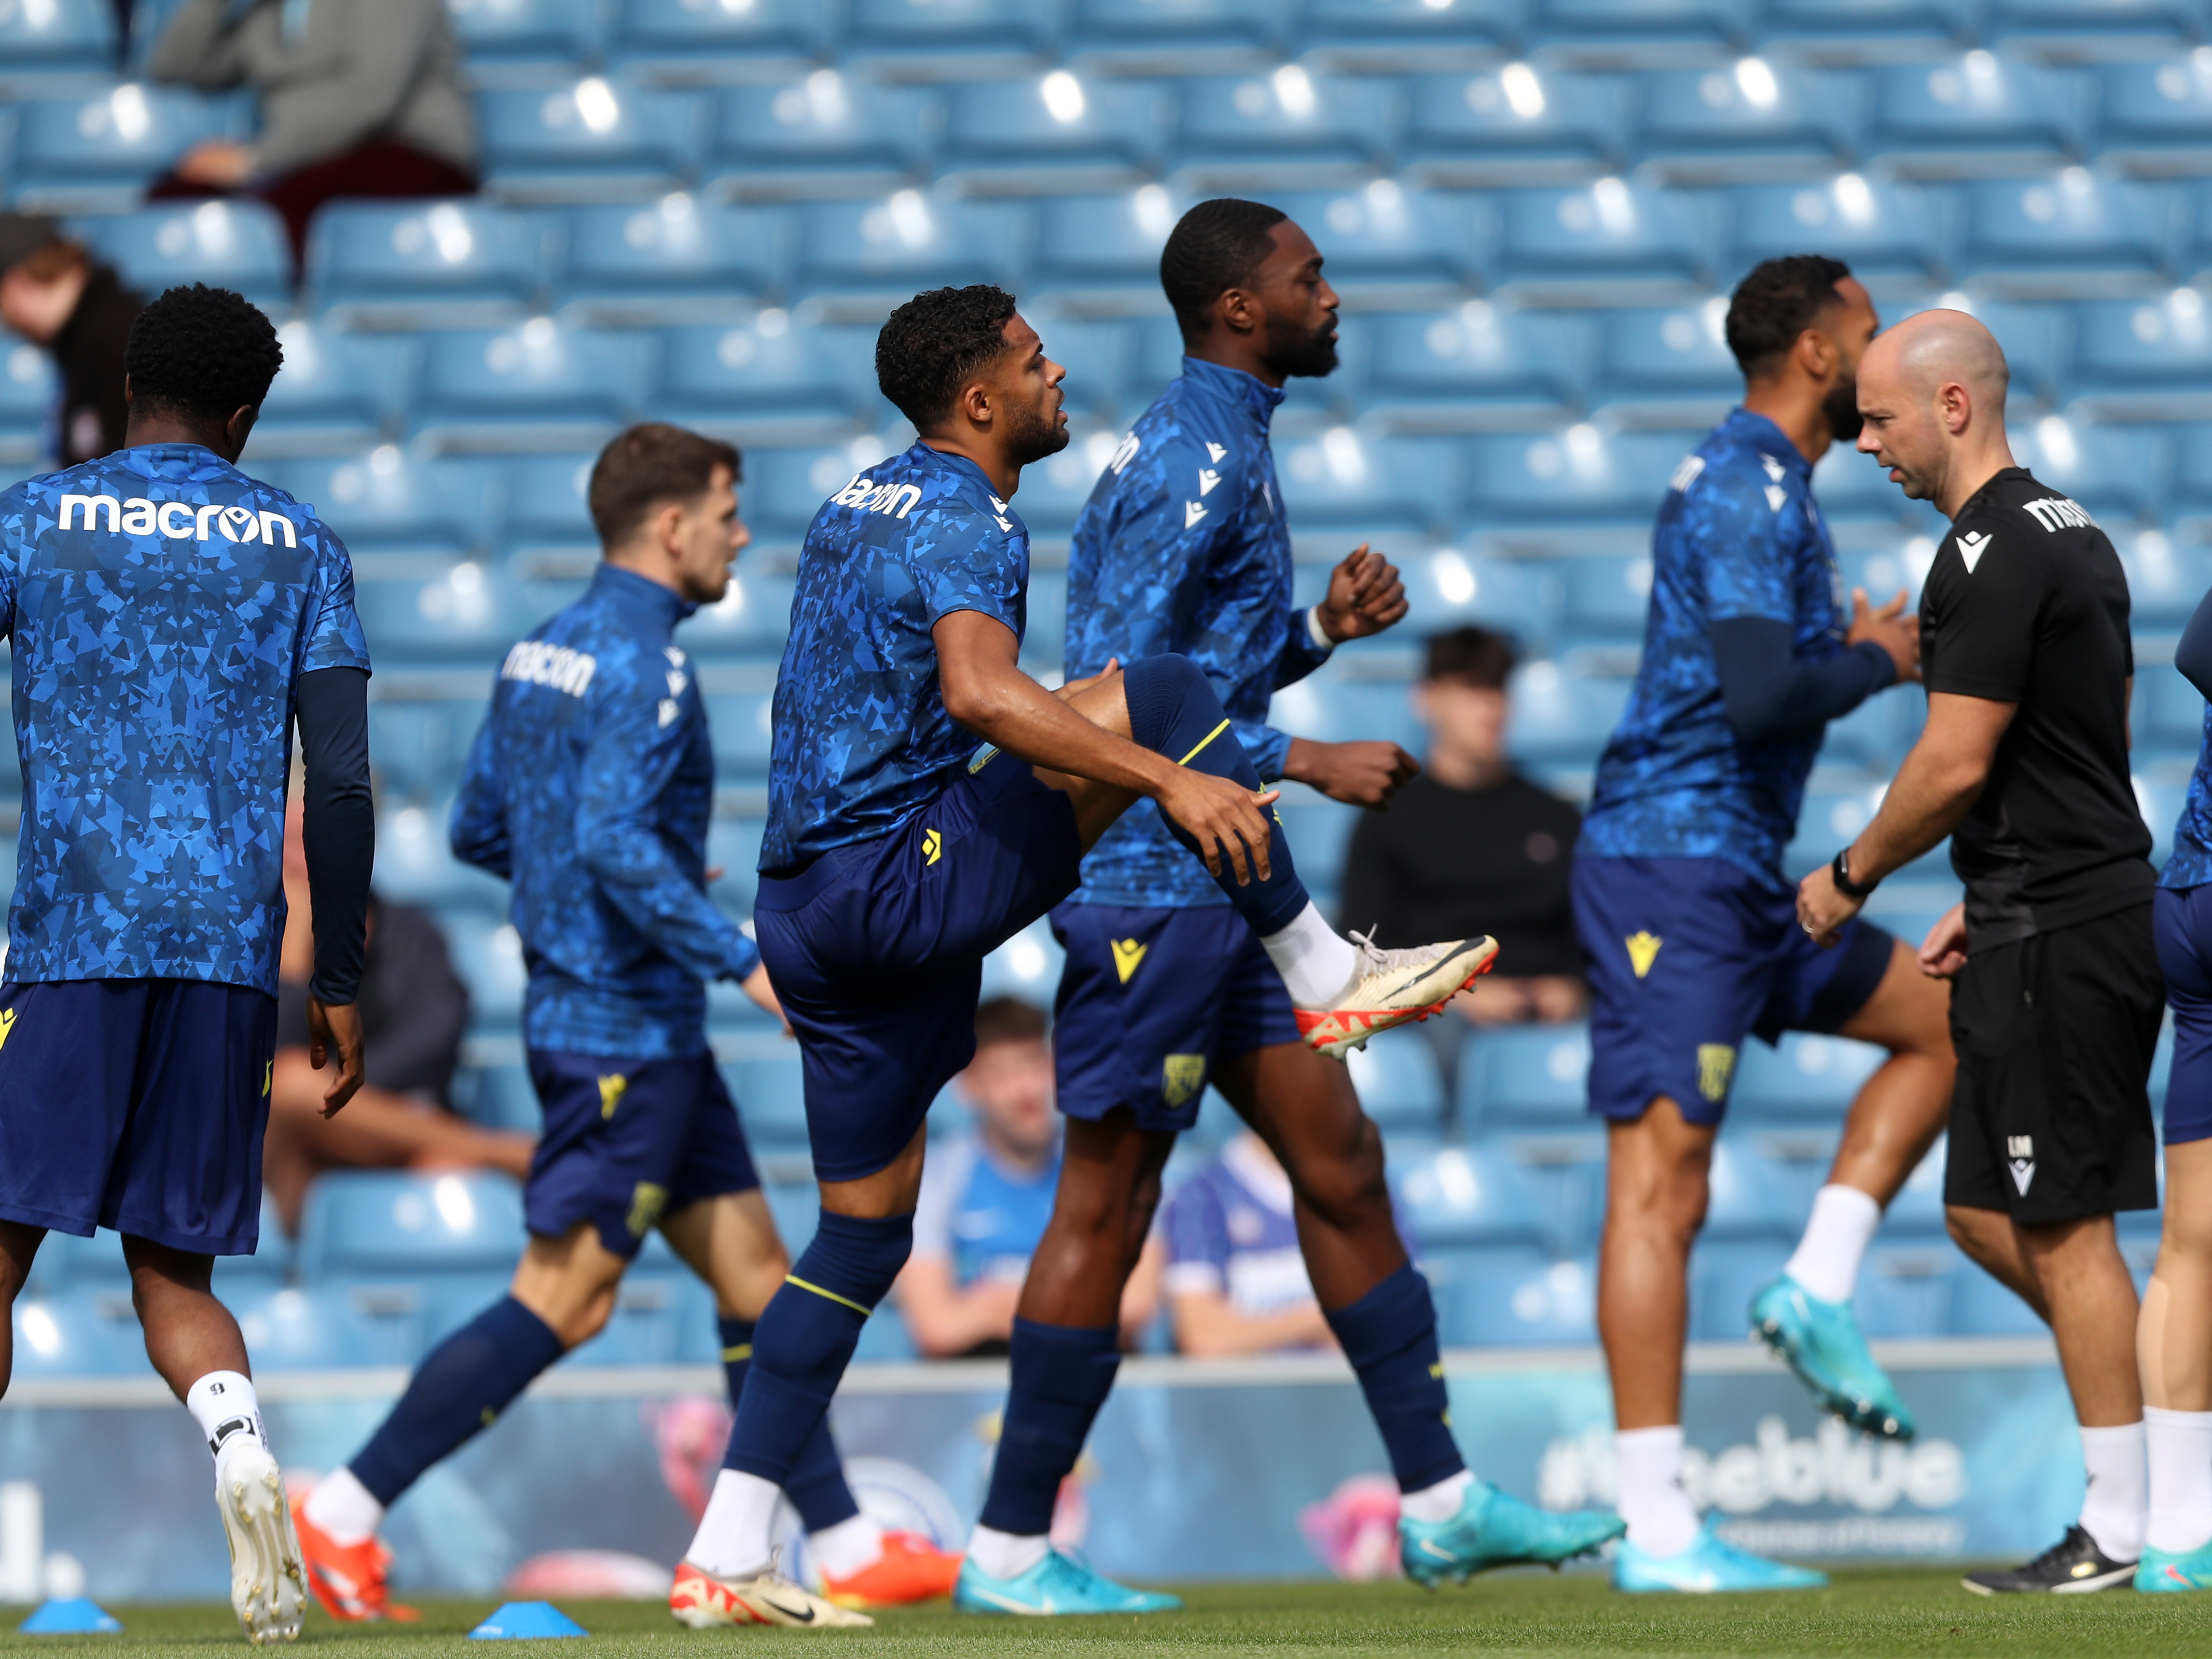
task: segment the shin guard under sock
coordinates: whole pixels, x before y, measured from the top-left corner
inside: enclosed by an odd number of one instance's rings
[[[1011,1386],[981,1526],[1018,1536],[1032,1537],[1048,1533],[1060,1485],[1073,1468],[1097,1414],[1110,1391],[1120,1361],[1117,1328],[1070,1328],[1038,1323],[1017,1316],[1011,1342]]]
[[[1448,1391],[1443,1379],[1432,1298],[1426,1280],[1410,1263],[1394,1273],[1355,1303],[1325,1315],[1358,1380],[1402,1491],[1421,1490],[1465,1469],[1464,1461],[1449,1430]]]
[[[825,1417],[795,1462],[783,1487],[809,1534],[818,1534],[859,1514],[860,1510],[843,1474],[842,1461]],[[734,1412],[741,1397],[744,1376],[749,1370],[756,1328],[754,1322],[723,1317],[717,1321],[729,1401]]]

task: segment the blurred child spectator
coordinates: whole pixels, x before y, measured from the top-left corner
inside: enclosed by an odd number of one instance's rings
[[[43,216],[0,213],[0,323],[51,355],[62,384],[53,456],[63,468],[106,454],[122,445],[127,412],[124,398],[124,359],[130,330],[144,302],[77,243],[62,236],[57,221]]]
[[[1387,812],[1362,814],[1352,836],[1341,889],[1346,926],[1374,930],[1382,946],[1433,938],[1487,933],[1499,940],[1498,968],[1449,1005],[1477,1025],[1579,1018],[1587,999],[1569,894],[1570,865],[1581,821],[1577,809],[1515,772],[1504,753],[1514,649],[1502,635],[1465,626],[1428,640],[1425,674],[1413,691],[1415,710],[1430,735],[1423,773],[1396,793]]]
[[[367,1084],[334,1119],[321,1117],[322,1097],[331,1073],[313,1069],[308,1053],[307,1000],[313,964],[312,921],[301,837],[301,804],[295,795],[288,815],[284,872],[289,915],[280,962],[276,1049],[270,1079],[270,1110],[264,1143],[263,1178],[288,1231],[295,1233],[313,1177],[333,1168],[446,1170],[491,1168],[525,1176],[537,1139],[529,1133],[486,1130],[453,1113],[447,1099],[469,1015],[468,993],[453,969],[443,937],[428,913],[372,896],[368,942],[358,999],[367,1050]]]
[[[318,207],[333,198],[437,197],[474,193],[477,151],[473,113],[444,0],[187,0],[164,28],[149,63],[151,78],[216,92],[246,84],[259,94],[259,131],[251,144],[210,139],[194,147],[148,191],[149,199],[252,194],[269,203],[289,226],[296,272],[303,267],[309,223]]]
[[[1218,1154],[1174,1191],[1161,1212],[1167,1257],[1162,1281],[1178,1352],[1196,1357],[1231,1357],[1294,1349],[1333,1347],[1334,1340],[1311,1287],[1297,1235],[1290,1180],[1265,1142],[1248,1129],[1225,1144]]]
[[[898,1306],[917,1350],[931,1358],[1006,1354],[1019,1295],[1031,1256],[1051,1216],[1061,1158],[1060,1124],[1054,1106],[1053,1060],[1044,1013],[1017,998],[1000,997],[984,1000],[975,1012],[976,1054],[953,1085],[973,1115],[973,1129],[928,1152],[915,1219],[913,1251],[896,1285]],[[1157,1262],[1140,1267],[1123,1296],[1123,1329],[1133,1336],[1150,1319],[1157,1291]]]

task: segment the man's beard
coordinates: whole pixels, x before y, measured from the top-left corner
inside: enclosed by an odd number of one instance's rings
[[[1822,405],[1823,412],[1830,425],[1832,439],[1836,441],[1849,443],[1856,441],[1863,428],[1863,418],[1856,404],[1856,378],[1847,376],[1826,394]]]
[[[1311,331],[1295,331],[1268,323],[1267,366],[1275,374],[1284,377],[1326,377],[1339,367],[1338,346],[1334,335],[1336,325],[1333,318]]]
[[[1011,423],[1006,440],[1010,459],[1017,467],[1028,465],[1065,450],[1071,440],[1070,430],[1058,420],[1058,405],[1047,411],[1027,410],[1021,411]]]

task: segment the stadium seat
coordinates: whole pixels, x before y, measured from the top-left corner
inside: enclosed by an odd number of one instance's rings
[[[390,326],[455,326],[496,322],[520,314],[544,285],[547,222],[531,215],[470,200],[424,204],[336,203],[319,213],[309,235],[307,285],[319,309],[337,313],[347,322]]]
[[[1587,1028],[1580,1025],[1500,1027],[1478,1031],[1462,1046],[1459,1084],[1459,1122],[1486,1134],[1500,1127],[1580,1127],[1587,1119],[1586,1082],[1590,1054]]]
[[[252,439],[254,457],[356,453],[372,449],[397,429],[419,353],[416,341],[404,337],[362,336],[325,328],[305,318],[295,318],[278,328],[284,362],[263,403]]]
[[[1527,1178],[1524,1170],[1495,1150],[1452,1146],[1436,1152],[1396,1171],[1395,1187],[1402,1224],[1409,1229],[1419,1254],[1469,1245],[1543,1245],[1551,1233],[1542,1195]],[[1422,1037],[1410,1035],[1407,1052],[1431,1053]]]
[[[1747,23],[1748,5],[1741,0],[1530,0],[1526,27],[1530,38],[1543,42],[1580,41],[1599,37],[1610,44],[1635,40],[1717,42],[1740,37]]]
[[[1800,68],[1747,56],[1729,68],[1660,70],[1643,76],[1635,146],[1643,163],[1683,179],[1765,178],[1802,173],[1810,166],[1846,159],[1856,148],[1864,96],[1861,81],[1850,74]]]
[[[996,194],[1104,191],[1133,186],[1156,168],[1174,112],[1167,89],[1156,83],[1077,76],[1061,69],[1039,77],[976,82],[945,89],[946,125],[938,155],[939,176],[956,189]]]
[[[2139,664],[2131,709],[2131,722],[2137,741],[2179,752],[2192,751],[2203,732],[2207,706],[2201,694],[2171,665]]]
[[[337,1284],[309,1288],[258,1286],[222,1290],[222,1298],[236,1317],[257,1373],[405,1366],[418,1359],[426,1345],[422,1293],[417,1286],[404,1283],[374,1286]]]
[[[1105,447],[1094,471],[1102,469],[1126,428],[1149,399],[1139,396],[1133,380],[1138,325],[1127,319],[1053,315],[1037,320],[1047,355],[1068,370],[1061,387],[1072,420],[1079,422],[1084,411],[1112,428],[1077,441],[1080,447],[1100,443]],[[1158,388],[1147,382],[1145,390],[1156,392]]]
[[[1444,431],[1512,430],[1556,424],[1580,409],[1592,357],[1593,325],[1583,318],[1513,309],[1477,299],[1448,312],[1387,314],[1363,319],[1361,331],[1371,336],[1367,402],[1376,422],[1398,429]]]
[[[507,882],[460,863],[452,854],[447,836],[451,802],[442,795],[427,805],[401,805],[380,815],[375,871],[376,890],[397,902],[436,907],[444,917],[471,912],[487,916],[504,915],[509,892]],[[392,677],[381,675],[371,685],[392,684]],[[483,683],[488,694],[492,678],[487,672]],[[373,763],[381,768],[383,757],[373,755]]]
[[[718,809],[709,825],[707,859],[709,870],[720,867],[724,873],[708,889],[717,902],[733,908],[739,914],[750,914],[757,885],[757,871],[765,823],[763,818]]]
[[[456,556],[480,549],[490,532],[498,505],[499,471],[489,461],[411,457],[395,445],[382,445],[362,456],[337,459],[283,459],[261,469],[262,476],[317,512],[356,555],[370,550],[428,549]]]
[[[481,77],[486,70],[555,71],[594,56],[600,41],[599,8],[592,0],[450,0],[449,11],[471,73]]]
[[[2018,1295],[1985,1272],[1971,1267],[1960,1273],[1952,1289],[1948,1334],[1966,1338],[1973,1336],[2049,1338],[2049,1328]]]
[[[121,1236],[112,1229],[100,1228],[87,1238],[57,1231],[48,1231],[33,1261],[30,1285],[36,1294],[57,1294],[98,1287],[129,1291],[130,1275],[123,1251]]]
[[[1319,60],[1401,73],[1432,68],[1462,56],[1486,62],[1517,32],[1518,8],[1504,0],[1306,0],[1299,19],[1299,36],[1307,55]]]
[[[706,699],[717,766],[722,775],[764,776],[768,767],[772,736],[770,697],[767,692],[710,695]]]
[[[1422,1032],[1413,1030],[1384,1032],[1346,1057],[1349,1073],[1368,1115],[1389,1132],[1440,1128],[1446,1115],[1447,1095],[1435,1052]]]
[[[1781,1235],[1732,1240],[1700,1237],[1690,1263],[1690,1337],[1696,1341],[1743,1343],[1749,1332],[1748,1309],[1753,1296],[1782,1271],[1790,1254],[1791,1243]]]
[[[1943,200],[1924,188],[1850,172],[1822,184],[1766,184],[1740,186],[1729,194],[1726,210],[1729,226],[1726,270],[1743,270],[1763,260],[1802,251],[1809,238],[1863,277],[1936,278],[1946,267],[1948,240]]]
[[[543,1127],[543,1111],[525,1066],[518,1063],[465,1067],[455,1078],[454,1101],[456,1109],[472,1122],[487,1128],[538,1133]]]
[[[800,1056],[794,1051],[774,1058],[741,1059],[726,1066],[726,1075],[749,1137],[763,1146],[803,1148],[808,1144]],[[795,1254],[803,1247],[787,1235],[787,1246]]]
[[[1349,427],[1338,426],[1312,438],[1277,446],[1279,485],[1285,514],[1297,538],[1361,538],[1393,532],[1442,537],[1449,533],[1458,461],[1457,447],[1445,440],[1416,437],[1363,436]]]
[[[695,1274],[680,1267],[670,1272],[631,1271],[622,1282],[608,1323],[599,1334],[566,1356],[567,1364],[590,1366],[666,1366],[683,1363],[701,1350],[702,1333],[710,1339],[716,1329],[714,1295]]]
[[[2193,55],[2166,59],[2112,64],[2099,69],[2095,148],[2104,165],[2148,173],[2189,169],[2212,143],[2212,60]]]
[[[2076,149],[2082,136],[2086,86],[2077,74],[1999,57],[1982,49],[1946,61],[1897,64],[1874,70],[1874,102],[1864,143],[1894,169],[1928,177],[2014,172],[2032,166],[2056,167]]]
[[[651,400],[656,413],[701,428],[785,443],[806,440],[833,441],[887,412],[875,383],[873,328],[805,325],[781,310],[769,310],[746,322],[672,329],[663,338],[659,380]]]
[[[1695,441],[1687,434],[1660,433],[1604,434],[1592,425],[1580,424],[1554,434],[1480,437],[1473,440],[1468,462],[1471,507],[1480,522],[1615,524],[1647,529],[1664,500],[1671,477]]]
[[[2069,167],[2046,179],[1990,180],[1967,186],[1959,260],[1960,271],[1987,287],[2061,296],[2110,293],[2117,283],[2139,286],[2168,268],[2172,257],[2178,201],[2161,187],[2109,179],[2081,167]]]
[[[1949,1335],[1954,1330],[1954,1298],[1959,1282],[1967,1276],[1986,1277],[1980,1268],[1968,1262],[1948,1242],[1912,1246],[1877,1245],[1864,1257],[1852,1302],[1863,1334],[1873,1340],[1922,1339]]]
[[[1498,70],[1414,76],[1405,83],[1407,113],[1397,154],[1409,177],[1439,185],[1464,188],[1555,180],[1564,183],[1589,179],[1624,161],[1628,85],[1622,78],[1543,71],[1517,62]]]
[[[888,73],[939,76],[975,73],[1016,74],[1054,54],[1059,35],[1057,8],[1025,3],[1025,0],[852,0],[842,35],[844,52],[855,62],[881,65]]]
[[[35,88],[40,77],[102,73],[112,70],[117,56],[114,10],[107,6],[78,3],[16,3],[0,9],[0,85],[18,94]]]
[[[40,1377],[152,1376],[127,1286],[21,1297],[14,1303],[12,1380],[19,1382]]]
[[[1351,836],[1360,809],[1328,800],[1304,786],[1287,786],[1274,811],[1284,827],[1302,878],[1324,910],[1334,910]],[[1371,924],[1372,917],[1352,922],[1362,928]]]
[[[588,451],[567,454],[532,456],[507,462],[502,466],[505,505],[501,538],[511,552],[520,547],[544,545],[568,550],[588,548],[597,556],[597,537],[588,513],[587,491],[596,456]]]
[[[2205,15],[2195,0],[1990,0],[1986,25],[1990,40],[2074,51],[2106,49],[2138,52],[2152,41],[2174,46],[2202,37]]]
[[[520,936],[500,915],[453,911],[444,918],[453,966],[470,992],[472,1030],[512,1031],[520,1020],[526,975]]]
[[[794,579],[788,574],[763,569],[754,554],[742,556],[724,599],[697,612],[684,629],[684,647],[696,655],[781,655],[793,598]],[[740,484],[740,513],[750,518],[749,484]],[[751,477],[751,463],[748,459],[748,478]]]
[[[1587,1346],[1595,1340],[1595,1268],[1591,1262],[1553,1260],[1534,1247],[1507,1245],[1445,1249],[1421,1255],[1437,1305],[1440,1335],[1446,1346]]]
[[[1864,51],[1893,49],[1900,45],[1923,46],[1964,38],[1970,28],[1970,0],[1766,0],[1761,8],[1760,33],[1766,38]]]
[[[1561,624],[1569,634],[1584,639],[1640,640],[1646,626],[1653,575],[1652,562],[1647,555],[1588,556],[1559,562],[1564,596]]]
[[[1742,397],[1743,375],[1727,344],[1723,331],[1728,301],[1716,295],[1697,305],[1668,309],[1632,308],[1607,313],[1602,325],[1593,405],[1606,410],[1608,419],[1626,425],[1690,428],[1700,432],[1717,423]]]
[[[1238,67],[1274,57],[1282,48],[1291,24],[1290,0],[1066,0],[1065,42],[1073,56],[1122,69],[1156,69],[1186,73],[1203,68]]]
[[[1594,763],[1623,715],[1629,695],[1629,680],[1564,673],[1554,663],[1539,661],[1524,664],[1514,675],[1507,738],[1508,752],[1519,759],[1552,763]]]
[[[2111,529],[2115,519],[2154,520],[2163,499],[2167,445],[2156,428],[2107,426],[2047,416],[2010,434],[2013,455],[2040,479],[2079,501]]]
[[[1397,741],[1416,752],[1422,746],[1420,731],[1411,709],[1408,689],[1403,683],[1349,679],[1339,670],[1326,670],[1278,690],[1271,705],[1269,721],[1291,734],[1326,743],[1366,739]]]
[[[700,93],[646,88],[594,75],[556,88],[494,88],[478,94],[477,110],[486,193],[516,202],[629,201],[679,188],[689,181],[698,166],[706,112]]]
[[[1289,189],[1367,178],[1388,164],[1389,94],[1387,83],[1372,78],[1318,75],[1291,63],[1263,76],[1194,78],[1178,83],[1172,165],[1197,188]]]
[[[2011,375],[2008,412],[2016,421],[2034,400],[2056,404],[2065,398],[2065,350],[2069,332],[2069,307],[2059,304],[1996,301],[1956,293],[1943,295],[1935,304],[1965,310],[1983,322],[2002,343]],[[1923,307],[1913,305],[1885,312],[1884,325]]]
[[[1031,273],[1033,288],[1039,295],[1083,301],[1091,307],[1118,303],[1119,309],[1157,314],[1163,307],[1158,274],[1160,252],[1180,214],[1191,204],[1173,196],[1161,185],[1148,184],[1125,193],[1053,197],[1040,201],[1036,210],[1036,245]]]
[[[254,199],[156,205],[128,212],[77,219],[68,228],[117,270],[125,284],[149,296],[176,285],[201,282],[231,289],[266,310],[289,307],[292,292],[292,258],[283,222],[270,208]]]
[[[310,1189],[301,1222],[298,1261],[304,1284],[316,1285],[443,1273],[507,1271],[521,1253],[525,1235],[520,1185],[507,1176],[483,1173],[422,1175],[386,1171],[340,1170],[324,1174]]]
[[[1476,622],[1513,635],[1523,651],[1542,651],[1551,647],[1557,627],[1559,585],[1551,563],[1470,557],[1453,548],[1425,557],[1402,561],[1401,567],[1413,607],[1427,625],[1441,628]]]
[[[2072,308],[2073,362],[2069,386],[2082,410],[2105,417],[2168,421],[2212,418],[2212,315],[2208,315],[2202,291],[2182,286],[2157,300],[2112,300],[2080,304]]]
[[[690,192],[674,191],[646,206],[601,204],[575,209],[567,217],[556,295],[566,313],[578,319],[612,325],[737,319],[760,300],[781,292],[792,233],[787,214],[781,209],[725,205],[704,201]]]
[[[2137,626],[2178,627],[2186,622],[2207,591],[2212,591],[2212,551],[2198,540],[2177,543],[2154,531],[2120,543],[2120,554],[2129,580],[2132,619]],[[2193,428],[2187,437],[2191,442],[2201,442]]]
[[[1856,765],[1874,777],[1893,776],[1924,723],[1924,711],[1911,696],[1875,696],[1863,702],[1856,710],[1828,725],[1820,755],[1823,761],[1832,764]],[[1869,591],[1870,601],[1877,606],[1887,603],[1898,591],[1895,582]],[[1826,855],[1815,851],[1811,857],[1832,856],[1832,846]]]
[[[1569,299],[1615,298],[1622,301],[1689,284],[1705,273],[1706,213],[1680,192],[1655,190],[1607,176],[1580,190],[1511,190],[1500,192],[1501,237],[1495,269],[1499,283]]]
[[[108,212],[136,208],[149,180],[166,172],[193,144],[213,138],[243,139],[242,107],[234,99],[212,99],[177,88],[125,82],[90,96],[27,100],[16,106],[11,205],[21,210],[50,212]]]
[[[1895,521],[1912,506],[1873,459],[1860,453],[1850,445],[1834,445],[1813,471],[1812,489],[1824,515],[1831,522],[1856,519]],[[1893,555],[1886,554],[1894,568],[1887,568],[1877,584],[1881,589],[1877,600],[1885,601],[1894,593],[1903,568]],[[1886,325],[1892,319],[1883,316]]]
[[[1714,1146],[1709,1179],[1710,1199],[1703,1235],[1717,1241],[1746,1238],[1793,1239],[1802,1226],[1809,1195],[1792,1176],[1790,1167],[1762,1150],[1750,1138],[1723,1135]]]
[[[548,317],[536,317],[510,330],[456,330],[426,354],[409,422],[417,445],[443,451],[577,448],[595,445],[628,419],[642,401],[653,343],[631,332],[571,327]]]
[[[818,203],[799,209],[799,240],[793,285],[796,291],[819,295],[869,296],[871,302],[901,303],[918,289],[987,282],[1017,288],[1025,226],[1019,209],[1001,203],[933,200],[914,190],[900,190],[884,201],[870,203]]]
[[[0,330],[0,458],[10,462],[30,462],[42,459],[46,452],[46,430],[59,394],[59,381],[47,352]]]
[[[1070,536],[1104,468],[1092,445],[1074,445],[1055,455],[1026,467],[1012,507],[1037,541],[1061,541]],[[1063,615],[1066,599],[1064,573],[1032,568],[1029,617],[1030,639],[1038,638],[1040,624],[1048,624],[1054,642],[1061,637]],[[1045,604],[1043,582],[1048,576],[1054,580],[1053,604]]]
[[[1747,1119],[1840,1122],[1860,1087],[1884,1060],[1883,1050],[1843,1037],[1791,1032],[1776,1048],[1757,1040],[1745,1042],[1739,1053],[1730,1097],[1731,1109]]]
[[[768,197],[874,194],[896,189],[921,175],[940,107],[934,93],[915,88],[854,83],[835,70],[821,69],[787,83],[733,87],[718,95],[704,169],[708,190],[729,196]]]
[[[1445,302],[1468,288],[1478,267],[1465,198],[1402,186],[1394,179],[1378,179],[1353,190],[1331,193],[1297,190],[1279,191],[1268,198],[1308,231],[1325,260],[1328,281],[1355,303],[1384,298],[1397,305],[1429,296]]]
[[[1293,376],[1284,384],[1285,399],[1274,419],[1282,433],[1295,429],[1310,432],[1317,425],[1345,424],[1358,418],[1363,402],[1370,337],[1365,327],[1355,327],[1339,338],[1339,369],[1326,377]],[[1173,317],[1155,314],[1135,322],[1133,332],[1133,401],[1148,402],[1181,373],[1185,344]],[[1152,293],[1159,292],[1156,272]]]
[[[619,0],[609,37],[608,57],[615,66],[672,83],[757,79],[764,74],[799,70],[830,54],[838,14],[814,0],[724,0],[711,5],[698,0]]]
[[[458,781],[486,708],[484,698],[410,697],[404,692],[412,688],[399,681],[400,695],[393,695],[389,686],[377,686],[369,705],[370,747],[380,783],[400,799],[420,803],[436,799]]]

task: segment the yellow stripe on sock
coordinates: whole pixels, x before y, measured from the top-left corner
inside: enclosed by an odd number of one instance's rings
[[[1178,762],[1177,765],[1188,765],[1191,760],[1224,732],[1230,728],[1231,721],[1225,718],[1197,745]]]
[[[787,1275],[787,1283],[824,1297],[858,1312],[865,1319],[872,1315],[871,1309],[837,1293],[792,1275]]]
[[[726,1364],[750,1359],[753,1351],[752,1344],[744,1344],[723,1348],[720,1352],[721,1362]]]

